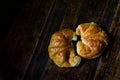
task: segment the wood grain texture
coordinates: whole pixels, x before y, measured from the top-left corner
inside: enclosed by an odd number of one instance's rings
[[[12,26],[8,32],[6,32],[6,33],[1,41],[0,52],[0,68],[1,80],[2,78],[7,80],[11,79],[12,80],[18,80],[23,79],[24,76],[28,67],[32,57],[34,53],[34,51],[36,47],[39,40],[40,32],[42,30],[41,27],[46,24],[46,19],[48,19],[49,11],[51,9],[53,2],[52,0],[48,1],[48,3],[45,3],[47,2],[43,0],[43,1],[36,0],[36,1],[31,0],[29,1],[23,1],[20,5],[20,10],[14,21]],[[40,18],[40,20],[41,26],[35,24],[39,23],[38,18]],[[41,3],[42,1],[42,5]],[[7,27],[9,27],[8,25]],[[42,9],[43,8],[45,9]]]
[[[53,10],[49,17],[49,18],[46,25],[45,26],[45,31],[43,32],[44,34],[40,36],[44,36],[42,38],[43,39],[42,42],[40,38],[40,41],[39,42],[36,50],[31,63],[27,73],[26,74],[25,79],[29,80],[38,79],[39,79],[42,74],[42,73],[44,70],[44,68],[48,59],[48,54],[47,50],[49,41],[50,38],[52,33],[59,29],[59,27],[61,23],[63,15],[65,11],[66,6],[62,4],[63,3],[59,1],[55,1],[54,8],[51,10]],[[36,75],[33,75],[34,74]]]
[[[87,1],[83,0],[85,1],[78,1],[71,3],[68,2],[67,9],[66,7],[66,12],[64,16],[63,21],[61,25],[61,28],[67,28],[65,27],[75,29],[79,23],[84,22],[89,22],[93,21],[98,23],[99,24],[103,26],[102,28],[106,30],[110,29],[109,28],[110,24],[108,20],[112,18],[114,14],[113,14],[115,9],[113,7],[112,11],[105,8],[111,7],[112,8],[115,3],[112,2],[114,1],[107,1],[105,2],[104,0],[104,5],[102,1],[99,2],[95,1],[97,2],[92,1],[87,3]],[[98,65],[98,59],[93,59],[95,60],[83,60],[83,62],[79,67],[70,69],[61,69],[54,65],[51,61],[50,59],[47,64],[50,64],[48,65],[47,65],[44,71],[44,74],[42,75],[41,80],[46,80],[50,79],[55,80],[79,80],[77,79],[82,80],[93,80],[94,78],[95,72]],[[110,15],[108,14],[111,13]],[[107,25],[102,25],[105,24]],[[104,6],[101,6],[102,5]],[[106,15],[108,16],[105,16]],[[104,53],[105,55],[105,52]]]
[[[102,80],[100,79],[105,80],[120,80],[120,0],[117,6],[116,11],[113,18],[112,23],[109,30],[110,38],[108,50],[106,53],[107,53],[107,55],[103,57],[99,60],[99,64],[97,65],[99,65],[97,69],[96,74],[94,79],[97,80]]]
[[[7,6],[6,8],[7,10],[4,15],[10,14],[4,18],[8,20],[2,20],[2,24],[5,28],[1,30],[0,38],[1,36],[0,43],[0,80],[120,80],[120,0],[73,0],[28,0],[30,1],[26,0],[25,1],[15,2],[17,3],[10,7],[10,11]],[[96,59],[91,60],[87,60],[83,59],[81,63],[78,67],[72,68],[61,68],[57,67],[49,57],[47,47],[48,49],[49,42],[52,34],[57,31],[64,28],[70,28],[74,30],[75,30],[77,26],[81,23],[88,22],[93,22],[91,21],[98,23],[101,27],[102,29],[106,31],[109,37],[109,43],[108,47],[104,51],[102,56]],[[16,6],[16,8],[13,7]]]

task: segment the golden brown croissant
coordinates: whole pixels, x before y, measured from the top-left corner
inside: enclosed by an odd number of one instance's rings
[[[48,50],[50,58],[54,61],[54,63],[60,67],[73,67],[79,65],[79,64],[81,61],[81,60],[80,56],[75,55],[74,46],[73,48],[72,40],[77,40],[77,36],[75,36],[75,32],[70,29],[64,29],[62,30],[61,30],[57,32],[54,33],[51,38],[50,43],[48,47]]]
[[[95,23],[91,22],[92,23],[88,23],[80,24],[76,29],[76,35],[82,36],[81,37],[81,41],[78,41],[76,46],[77,48],[77,53],[82,57],[88,59],[92,59],[100,56],[107,45],[108,43],[108,38],[106,33]]]

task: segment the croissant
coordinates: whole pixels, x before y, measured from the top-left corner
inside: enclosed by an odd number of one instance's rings
[[[75,55],[74,47],[72,41],[73,40],[77,40],[77,36],[76,36],[74,31],[70,29],[65,29],[61,30],[57,32],[54,33],[51,38],[50,43],[48,47],[48,50],[50,58],[52,59],[57,66],[62,67],[73,67],[78,66],[81,61],[81,57],[77,55]]]
[[[88,59],[93,59],[99,57],[102,53],[105,48],[108,44],[108,38],[106,32],[105,34],[105,30],[104,32],[100,27],[100,25],[99,27],[96,23],[92,22],[90,23],[85,23],[78,25],[78,27],[76,29],[76,35],[81,36],[81,41],[79,40],[76,45],[77,49],[77,53],[82,57]]]

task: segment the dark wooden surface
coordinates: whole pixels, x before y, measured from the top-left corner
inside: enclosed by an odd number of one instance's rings
[[[120,80],[120,0],[26,0],[22,1],[18,0],[19,1],[9,1],[6,3],[5,1],[0,4],[2,4],[1,9],[1,17],[0,42],[0,80]],[[107,33],[109,37],[109,43],[108,47],[104,51],[102,56],[96,59],[90,60],[85,60],[83,59],[81,64],[77,67],[73,68],[60,68],[58,67],[49,59],[47,50],[51,35],[56,31],[62,28],[72,28],[74,31],[78,24],[86,22],[90,22],[92,21],[98,23]]]

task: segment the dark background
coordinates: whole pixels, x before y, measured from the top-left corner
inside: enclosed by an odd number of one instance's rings
[[[0,1],[0,80],[120,80],[120,46],[120,12],[120,0],[3,0],[5,1]],[[78,24],[86,22],[91,22],[91,21],[95,22],[100,25],[102,29],[106,31],[109,37],[109,43],[108,47],[104,51],[102,56],[96,59],[90,60],[83,60],[80,66],[79,66],[75,68],[64,68],[62,69],[56,66],[49,58],[47,49],[51,35],[56,31],[63,28],[70,28],[75,30]]]

